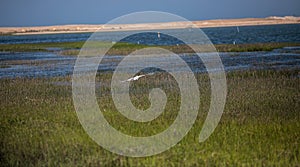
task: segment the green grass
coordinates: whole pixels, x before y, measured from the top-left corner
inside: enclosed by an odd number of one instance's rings
[[[254,44],[240,44],[232,45],[234,44],[227,45],[221,44],[216,46],[216,49],[221,52],[245,52],[262,51],[271,51],[275,49],[292,46],[300,46],[300,43],[258,43]]]
[[[26,44],[0,44],[0,51],[21,52],[32,52],[43,51],[50,52],[52,51],[46,48],[61,48],[60,55],[78,55],[79,51],[83,47],[84,42],[60,42],[58,43],[48,43]],[[290,46],[300,46],[300,43],[256,43],[254,44],[239,44],[235,45],[231,44],[221,44],[215,45],[217,51],[222,52],[240,52],[263,51],[270,51],[274,49]],[[112,47],[107,54],[110,55],[127,55],[136,50],[147,47],[154,47],[152,46],[142,45],[126,43],[119,42]],[[177,45],[179,46],[173,45],[175,46],[156,46],[161,47],[169,50],[175,53],[195,53],[192,49],[186,45]],[[95,47],[99,48],[100,47],[105,47],[111,43],[105,42],[95,42],[90,45],[92,48]]]
[[[72,103],[70,78],[26,79],[19,78],[15,79],[0,79],[0,166],[300,166],[300,142],[299,86],[300,80],[298,71],[254,71],[240,72],[227,73],[228,91],[227,101],[221,121],[212,135],[203,143],[198,143],[198,137],[209,106],[210,96],[210,83],[206,74],[196,75],[200,84],[201,104],[198,117],[192,129],[182,141],[168,151],[150,157],[140,158],[131,158],[117,155],[105,150],[92,141],[82,128],[77,117]],[[123,132],[138,136],[146,136],[160,131],[166,128],[176,116],[178,105],[178,88],[169,75],[163,74],[156,75],[150,85],[147,79],[143,78],[131,85],[131,98],[137,107],[143,109],[149,107],[147,87],[160,86],[165,90],[169,100],[164,114],[149,124],[137,123],[128,120],[115,111],[109,93],[109,85],[111,74],[102,74],[97,77],[97,81],[101,80],[104,86],[100,88],[104,94],[97,93],[100,107],[105,109],[104,114],[107,119],[114,127]],[[60,82],[67,84],[54,84]]]
[[[0,64],[0,68],[10,68],[10,65],[2,64],[1,66]]]
[[[19,52],[28,52],[45,51],[50,51],[46,49],[48,48],[55,47],[65,49],[80,49],[84,43],[85,42],[60,42],[56,43],[45,43],[27,44],[0,44],[0,51],[4,51]]]

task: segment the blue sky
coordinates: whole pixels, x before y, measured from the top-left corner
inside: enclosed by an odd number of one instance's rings
[[[31,26],[50,25],[73,24],[100,24],[105,23],[117,17],[134,12],[143,11],[160,11],[173,13],[191,20],[198,20],[232,18],[257,17],[278,16],[291,15],[300,16],[300,0],[71,0],[0,0],[0,26]]]

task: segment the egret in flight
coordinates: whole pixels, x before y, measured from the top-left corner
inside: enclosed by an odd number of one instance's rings
[[[135,81],[141,78],[147,76],[145,75],[137,75],[139,76],[135,76],[126,80],[120,82],[128,82]]]
[[[139,80],[139,79],[148,75],[149,77],[149,75],[153,75],[156,73],[153,72],[151,73],[149,73],[144,75],[144,74],[136,76],[133,77],[126,80],[120,82],[129,82]]]

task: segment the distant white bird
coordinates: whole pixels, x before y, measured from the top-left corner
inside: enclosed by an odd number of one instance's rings
[[[237,29],[237,33],[241,32],[240,31],[238,26],[235,28]],[[235,41],[234,39],[233,44],[236,45],[236,40]],[[236,35],[237,37],[237,34]]]
[[[145,77],[147,75],[137,75],[139,76],[135,76],[126,80],[120,82],[128,82],[135,81],[141,78],[141,77]]]
[[[159,39],[160,37],[160,32],[156,32],[158,33],[157,36]]]

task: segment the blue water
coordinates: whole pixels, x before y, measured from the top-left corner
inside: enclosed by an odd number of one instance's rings
[[[245,26],[239,27],[239,32],[237,31],[237,27],[204,28],[202,30],[210,39],[214,44],[231,44],[234,40],[237,43],[256,43],[279,42],[300,42],[300,24],[292,24],[288,25],[278,25],[256,26]],[[85,41],[89,38],[92,33],[77,33],[73,34],[56,34],[34,35],[7,36],[0,36],[0,44],[32,43],[57,42],[64,42]],[[160,39],[157,39],[157,34],[148,33],[130,37],[123,41],[135,43],[140,40],[140,44],[148,44],[173,45],[179,42],[172,40],[169,38],[164,38],[164,34],[162,34]],[[120,35],[125,34],[125,32],[102,32],[98,34],[101,36],[99,40],[104,41],[116,41]],[[180,29],[176,29],[167,31],[171,32],[175,34],[183,31]]]
[[[60,48],[49,48],[50,52],[0,52],[0,78],[31,77],[50,77],[72,75],[73,70],[76,59],[76,56],[71,57],[58,55]],[[300,23],[293,25],[252,26],[240,27],[238,32],[237,27],[207,28],[203,30],[214,44],[219,44],[238,43],[254,43],[277,42],[300,42]],[[278,49],[268,52],[254,52],[232,53],[219,53],[226,71],[238,70],[263,69],[293,69],[300,70],[300,47],[285,47],[287,48]],[[62,34],[40,35],[5,36],[0,36],[0,43],[3,44],[30,43],[55,42],[86,41],[92,33],[79,33],[77,34]],[[121,41],[151,45],[155,44],[168,45],[180,44],[181,41],[167,35],[161,34],[160,38],[157,38],[157,33],[143,33],[130,36]],[[114,71],[118,64],[125,56],[113,55],[111,56],[106,56],[98,68],[99,71]],[[206,70],[198,56],[189,54],[180,54],[181,58],[187,63],[194,72],[205,72]],[[106,32],[101,34],[101,40],[109,41],[119,38],[117,37],[125,32]],[[181,33],[181,30],[166,30],[175,33]],[[158,60],[164,63],[170,60]],[[180,65],[175,69],[181,70]],[[197,41],[197,39],[191,39],[191,41]],[[172,65],[172,61],[168,64]]]
[[[56,53],[22,53],[0,52],[0,67],[5,65],[5,67],[0,68],[0,78],[29,77],[51,77],[72,75],[74,65],[76,60],[76,56],[70,57],[57,55]],[[270,52],[248,52],[236,53],[232,52],[228,53],[219,53],[221,59],[224,65],[225,71],[244,70],[271,69],[293,69],[300,70],[300,47],[285,47],[287,48],[277,49]],[[111,56],[105,56],[98,68],[100,72],[114,71],[119,63],[125,56],[113,55]],[[194,72],[199,73],[206,72],[206,69],[204,65],[197,55],[185,54],[180,54],[180,56],[190,67]],[[166,60],[160,58],[158,61],[179,71],[180,71],[184,68],[171,63],[170,59]]]

